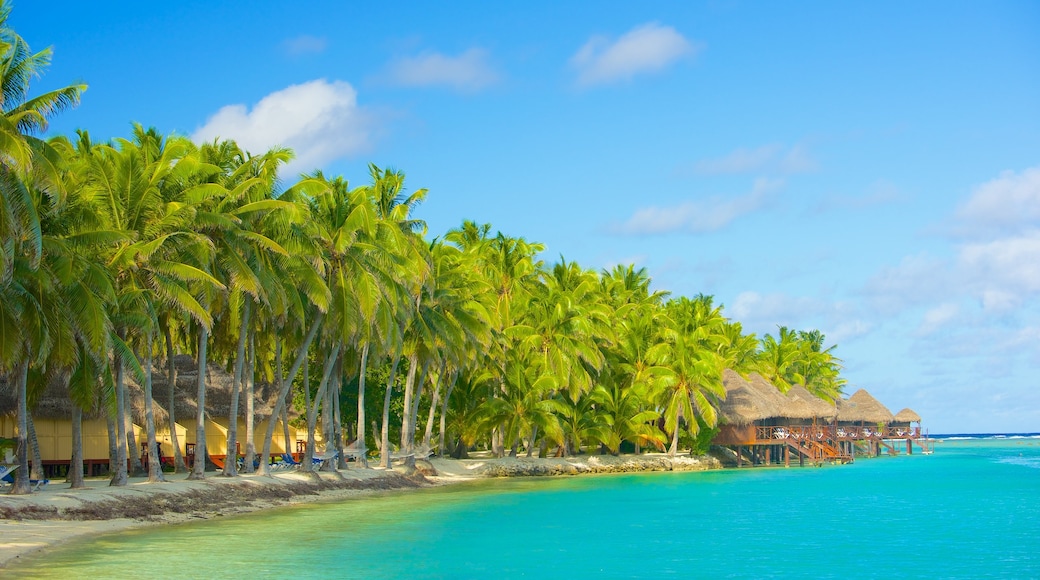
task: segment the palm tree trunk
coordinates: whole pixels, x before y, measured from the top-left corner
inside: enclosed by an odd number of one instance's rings
[[[366,445],[365,391],[367,363],[369,352],[369,344],[367,341],[362,348],[359,377],[358,398],[358,409],[357,413],[358,419],[356,446],[358,450],[358,462],[359,466],[368,468]]]
[[[434,385],[434,391],[432,397],[422,445],[422,448],[427,451],[430,451],[432,435],[436,412],[438,406],[441,387],[444,378],[445,370],[442,365],[441,371]]]
[[[176,383],[177,375],[174,361],[175,355],[171,329],[168,323],[163,326],[164,337],[167,349],[167,361],[168,402],[169,428],[174,460],[174,473],[187,470],[179,442],[175,416],[176,398]]]
[[[74,404],[72,418],[72,454],[69,471],[69,477],[70,489],[74,489],[86,487],[84,479],[83,454],[82,427],[82,410],[79,406]]]
[[[237,431],[240,391],[246,354],[246,348],[250,318],[250,297],[244,297],[243,302],[236,355],[234,374],[232,386],[232,395],[229,413],[229,418],[227,438],[227,452],[223,472],[223,476],[234,477],[238,475],[237,464]]]
[[[538,429],[537,425],[534,425],[531,432],[530,439],[528,443],[526,453],[526,457],[532,457],[533,450],[535,446],[535,442],[537,441],[537,437]]]
[[[39,444],[34,424],[31,413],[26,415],[31,455],[30,477],[31,480],[39,480],[44,479],[42,467],[42,458],[40,453]]]
[[[146,334],[145,359],[144,403],[145,411],[148,464],[148,483],[164,482],[159,456],[157,452],[157,441],[154,417],[152,383],[152,357],[153,335],[150,329]]]
[[[136,477],[141,477],[144,473],[144,469],[140,456],[137,452],[138,447],[131,410],[131,403],[129,389],[124,389],[125,398],[124,407],[125,412],[124,419],[126,426],[127,445],[129,465],[129,475]]]
[[[118,450],[118,438],[116,425],[113,416],[109,413],[105,414],[108,441],[109,463],[109,472],[113,473],[117,462]]]
[[[380,454],[380,466],[385,469],[390,467],[389,419],[390,406],[393,387],[396,376],[396,372],[400,361],[400,348],[395,355],[390,373],[387,381],[382,418]]]
[[[116,443],[116,459],[110,486],[124,486],[128,485],[127,460],[127,438],[125,416],[125,390],[123,362],[117,355],[114,362],[115,368],[115,385],[116,415],[114,419],[117,432]],[[122,338],[122,332],[119,337]]]
[[[198,363],[196,431],[195,453],[192,470],[188,477],[189,480],[200,480],[205,478],[205,470],[208,454],[206,446],[205,419],[206,374],[207,366],[207,351],[209,332],[205,326],[200,324],[198,348]]]
[[[281,410],[280,419],[283,429],[283,439],[285,443],[284,446],[287,453],[292,453],[294,448],[293,445],[295,441],[291,437],[289,426],[288,406],[286,403]]]
[[[343,357],[338,355],[335,367],[331,393],[330,397],[333,403],[331,407],[333,423],[333,439],[337,453],[337,457],[336,462],[339,469],[347,469],[343,440],[341,409],[340,407],[343,371]]]
[[[321,385],[315,394],[313,406],[310,391],[309,364],[309,360],[305,360],[303,367],[303,379],[305,399],[305,406],[307,426],[307,442],[301,464],[300,470],[305,471],[313,471],[313,459],[316,442],[315,432],[318,408],[319,408]]]
[[[452,378],[445,396],[441,405],[439,441],[438,449],[441,456],[445,455],[445,441],[446,419],[448,404],[453,390],[456,384],[458,377],[458,371],[452,371]]]
[[[405,465],[414,465],[414,457],[407,456],[413,451],[412,423],[414,423],[414,419],[412,411],[412,401],[414,394],[415,381],[419,366],[418,353],[414,352],[409,357],[409,368],[405,385],[402,415],[401,440],[400,445],[401,453],[405,455]]]
[[[326,444],[326,453],[328,456],[330,442],[328,435],[330,426],[328,397],[329,389],[329,381],[332,376],[332,372],[336,365],[336,359],[339,355],[339,350],[342,343],[337,342],[321,370],[321,381],[318,385],[318,389],[314,396],[314,405],[307,417],[307,458],[313,465],[313,458],[318,411],[321,411],[322,438]],[[306,469],[310,472],[312,466],[308,465]]]
[[[246,473],[250,474],[255,472],[254,462],[256,461],[256,454],[254,438],[255,398],[254,394],[255,374],[255,330],[251,330],[249,336],[248,365],[243,384],[243,390],[246,400],[245,435],[246,441],[245,462],[244,469]]]
[[[319,313],[315,318],[301,347],[288,377],[281,381],[279,396],[267,428],[260,464],[260,471],[262,475],[270,476],[269,462],[270,462],[271,445],[274,429],[274,420],[284,406],[291,384],[305,359],[310,345],[320,326],[323,316]]]
[[[15,480],[9,493],[13,495],[31,494],[31,489],[29,468],[27,392],[27,374],[29,363],[26,359],[20,363],[16,371],[17,424],[15,436],[17,440],[17,459],[19,468],[15,475]]]

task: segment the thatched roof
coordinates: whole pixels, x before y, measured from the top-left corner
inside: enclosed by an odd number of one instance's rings
[[[799,419],[812,419],[816,418],[829,420],[834,418],[838,412],[834,403],[829,403],[811,393],[800,385],[793,385],[784,396],[784,404],[781,408],[782,416],[786,418]]]
[[[198,374],[194,359],[187,355],[178,355],[173,359],[177,375],[174,397],[177,422],[184,422],[197,415],[197,384]],[[211,418],[226,420],[229,415],[233,381],[232,375],[216,365],[208,365],[207,372],[206,407],[207,415]],[[64,379],[52,381],[38,399],[32,409],[33,417],[53,419],[72,418],[72,405]],[[168,409],[169,394],[166,367],[153,367],[153,412],[157,422],[168,421]],[[259,382],[255,388],[254,415],[258,421],[268,418],[272,412],[278,394],[275,386]],[[128,377],[127,384],[133,421],[139,425],[145,425],[143,388]],[[16,405],[14,392],[0,381],[0,414],[13,413]],[[239,415],[244,416],[247,402],[240,396],[239,405]],[[102,409],[97,412],[84,414],[89,417],[100,416]]]
[[[904,408],[895,415],[894,422],[900,423],[921,422],[921,417],[910,408]]]
[[[753,422],[779,416],[781,395],[774,387],[757,374],[752,374],[747,381],[733,370],[727,369],[723,373],[723,383],[726,389],[726,399],[720,403],[720,413],[727,423],[741,425],[747,425]]]
[[[894,418],[891,412],[864,389],[860,389],[847,399],[839,399],[837,406],[837,419],[842,422],[887,423],[892,422]]]

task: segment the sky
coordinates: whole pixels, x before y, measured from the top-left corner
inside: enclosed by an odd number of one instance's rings
[[[743,2],[739,1],[358,3],[354,2],[58,2],[16,2],[9,23],[35,50],[53,46],[53,65],[35,85],[38,92],[81,81],[89,85],[80,106],[53,119],[48,135],[87,130],[95,141],[129,136],[134,122],[201,141],[230,137],[255,154],[274,146],[292,147],[297,155],[284,179],[318,168],[358,185],[368,182],[368,163],[403,170],[410,189],[427,188],[430,196],[417,211],[433,238],[469,219],[544,245],[547,264],[564,259],[597,269],[632,263],[649,271],[655,288],[681,295],[710,294],[746,331],[777,336],[777,325],[822,331],[843,362],[848,394],[864,387],[893,411],[912,407],[932,433],[1040,432],[1040,4],[1033,2]]]

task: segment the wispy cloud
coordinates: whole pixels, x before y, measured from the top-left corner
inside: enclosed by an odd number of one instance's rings
[[[384,76],[385,81],[395,85],[410,87],[445,87],[466,92],[478,91],[499,82],[500,76],[491,64],[488,52],[480,48],[471,48],[456,56],[451,56],[436,52],[424,52],[415,56],[400,58],[390,64]]]
[[[749,193],[735,197],[714,197],[704,200],[690,201],[672,206],[662,207],[652,206],[637,210],[628,220],[611,228],[616,233],[626,235],[650,235],[676,232],[703,233],[720,230],[742,216],[754,212],[766,204],[771,194],[783,186],[783,180],[773,179],[757,179]]]
[[[818,169],[818,165],[804,145],[798,144],[791,146],[774,143],[754,148],[739,148],[721,157],[698,160],[693,166],[694,173],[706,175],[758,173],[791,174],[809,172]]]
[[[282,44],[283,50],[290,56],[296,57],[311,54],[319,54],[324,52],[329,44],[326,38],[307,35],[302,35],[285,40]]]
[[[274,146],[285,146],[294,149],[297,158],[283,169],[283,174],[310,170],[333,160],[361,152],[368,148],[372,126],[372,117],[357,104],[357,92],[348,82],[320,79],[297,85],[293,85],[265,96],[250,108],[243,104],[227,105],[216,112],[191,137],[197,142],[208,141],[216,138],[233,139],[247,151],[261,153]]]
[[[890,182],[882,180],[875,183],[868,187],[862,195],[847,195],[835,194],[829,195],[820,200],[810,211],[817,214],[830,211],[851,210],[862,210],[896,202],[903,198],[903,194],[900,189]]]
[[[742,323],[744,328],[759,335],[770,334],[777,336],[777,326],[785,326],[801,330],[818,329],[825,334],[828,345],[841,343],[867,334],[876,327],[858,309],[845,302],[835,302],[809,296],[793,296],[782,293],[763,294],[749,291],[740,293],[731,305],[727,305],[726,313]]]
[[[595,36],[589,39],[570,60],[570,64],[577,70],[577,85],[584,86],[607,84],[629,80],[638,75],[659,72],[683,58],[695,56],[701,48],[670,27],[654,22],[636,27],[615,40],[604,36]]]
[[[1021,172],[1005,171],[996,178],[976,187],[969,199],[959,207],[954,217],[955,222],[954,229],[955,233],[965,235],[991,235],[1040,227],[1040,167],[1032,167]]]

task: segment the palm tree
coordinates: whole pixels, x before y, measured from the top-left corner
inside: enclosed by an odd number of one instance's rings
[[[31,79],[41,75],[50,63],[51,49],[33,54],[26,42],[7,25],[12,5],[4,1],[0,3],[0,147],[0,304],[0,372],[8,375],[9,383],[15,385],[18,404],[17,430],[19,471],[11,494],[29,494],[27,382],[30,363],[41,364],[46,358],[49,339],[46,332],[41,291],[54,291],[54,275],[42,267],[44,235],[41,226],[37,203],[30,191],[46,189],[53,194],[62,194],[54,165],[58,157],[48,145],[34,136],[46,129],[48,119],[62,110],[77,105],[86,85],[73,85],[33,97],[29,95]]]

